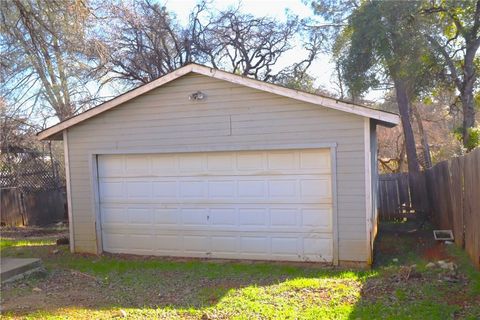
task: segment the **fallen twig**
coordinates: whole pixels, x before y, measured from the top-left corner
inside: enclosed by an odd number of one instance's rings
[[[94,276],[81,272],[76,270],[70,269],[71,273],[74,274],[82,275],[89,278],[94,280],[97,281],[97,278]]]

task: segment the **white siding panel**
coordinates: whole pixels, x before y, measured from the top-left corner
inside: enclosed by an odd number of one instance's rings
[[[328,109],[202,76],[187,75],[151,92],[68,129],[72,191],[72,208],[75,219],[74,232],[77,239],[75,243],[77,251],[96,252],[95,223],[81,223],[95,220],[92,185],[89,163],[91,153],[99,151],[160,149],[172,147],[188,149],[214,146],[219,149],[247,145],[251,148],[272,144],[337,143],[337,187],[339,227],[339,248],[341,260],[366,261],[365,228],[365,213],[365,191],[363,186],[365,178],[363,117]],[[242,181],[242,192],[247,197],[249,188],[268,188],[260,181]],[[204,101],[189,101],[188,95],[199,90],[208,96]],[[254,243],[256,239],[226,240],[224,246],[240,246],[246,242]],[[246,156],[240,163],[247,170],[260,166]],[[329,246],[318,239],[312,239],[300,245],[309,246]],[[281,224],[290,224],[288,213],[283,213],[275,222]],[[220,193],[220,182],[208,189]],[[302,159],[306,169],[313,160],[308,158]],[[164,242],[166,247],[170,243],[175,244],[177,239],[170,238]],[[211,167],[215,167],[215,159],[209,159]],[[158,213],[157,219],[169,219]],[[152,185],[152,193],[160,189]],[[351,221],[342,217],[357,218]],[[363,243],[357,246],[355,241]],[[294,246],[292,242],[285,246]],[[151,163],[153,169],[157,164]]]

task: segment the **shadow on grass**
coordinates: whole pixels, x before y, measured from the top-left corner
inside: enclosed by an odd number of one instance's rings
[[[350,306],[354,304],[361,286],[361,281],[370,271],[359,271],[343,270],[316,264],[288,264],[282,263],[181,260],[161,259],[157,257],[142,257],[119,255],[104,255],[100,257],[76,254],[72,256],[65,247],[53,254],[54,246],[6,248],[2,254],[19,257],[40,256],[49,271],[48,277],[40,279],[28,279],[5,289],[3,310],[12,315],[30,315],[43,318],[75,311],[74,317],[82,318],[81,312],[97,312],[94,318],[110,318],[115,310],[124,309],[147,318],[159,317],[158,312],[167,312],[166,318],[190,316],[197,318],[209,313],[228,318],[244,315],[248,318],[282,318],[302,314],[306,317],[322,314],[329,318],[339,314],[344,318],[348,315]]]
[[[70,254],[65,246],[55,253],[56,246],[20,247],[10,247],[2,249],[2,255],[21,257],[41,257],[49,272],[45,278],[31,278],[2,289],[4,311],[13,316],[26,315],[39,318],[60,317],[107,319],[118,316],[120,308],[133,318],[272,319],[411,319],[480,318],[480,274],[468,266],[468,259],[462,261],[462,253],[454,248],[444,248],[441,254],[459,264],[459,270],[452,274],[438,268],[425,269],[426,262],[436,255],[426,254],[436,243],[431,241],[431,232],[427,230],[411,232],[412,226],[406,225],[381,225],[375,252],[376,262],[373,270],[369,271],[339,269],[313,264],[291,264],[185,260],[117,255],[92,256],[88,255]]]

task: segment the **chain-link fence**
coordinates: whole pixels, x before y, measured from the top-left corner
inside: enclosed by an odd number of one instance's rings
[[[24,191],[57,189],[65,186],[65,179],[63,161],[54,158],[52,154],[47,154],[32,151],[13,154],[1,154],[2,164],[0,168],[0,188],[17,188]]]
[[[56,159],[51,152],[41,152],[29,150],[23,150],[13,153],[0,153],[0,187],[1,199],[0,204],[2,225],[45,225],[60,221],[64,219],[66,214],[65,177],[63,159]]]

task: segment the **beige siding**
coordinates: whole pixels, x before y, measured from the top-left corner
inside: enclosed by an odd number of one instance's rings
[[[339,260],[367,261],[365,198],[364,117],[325,108],[203,76],[191,74],[178,79],[113,109],[68,129],[73,217],[76,251],[87,252],[96,252],[96,238],[93,194],[89,160],[90,154],[110,150],[159,150],[166,148],[188,151],[192,148],[213,147],[218,149],[248,146],[252,148],[268,145],[288,145],[312,143],[337,143],[337,175]],[[208,96],[204,101],[189,101],[188,95],[199,90]]]

